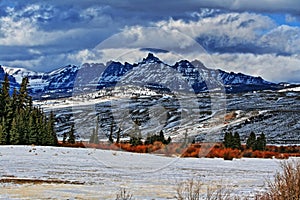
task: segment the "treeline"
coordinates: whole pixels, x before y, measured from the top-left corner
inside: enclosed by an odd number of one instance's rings
[[[28,92],[28,86],[29,82],[27,77],[23,78],[21,85],[19,90],[14,89],[12,95],[10,93],[10,85],[7,73],[0,89],[0,144],[3,145],[29,145],[33,144],[38,145],[57,145],[58,143],[56,133],[54,128],[55,124],[55,119],[53,113],[52,113],[47,117],[43,111],[39,108],[33,106],[33,102],[31,97]]]
[[[248,149],[252,149],[253,151],[257,150],[262,151],[264,151],[266,147],[266,138],[264,133],[262,133],[257,137],[254,132],[251,132],[249,136],[246,141],[246,148]],[[241,144],[240,136],[236,131],[233,135],[232,132],[226,132],[224,136],[224,141],[223,143],[226,148],[239,149],[241,149],[242,145]]]

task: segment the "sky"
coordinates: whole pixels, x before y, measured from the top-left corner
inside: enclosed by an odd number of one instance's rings
[[[46,72],[70,64],[79,65],[85,62],[105,62],[112,60],[135,62],[146,56],[149,48],[158,49],[157,56],[169,63],[175,62],[179,59],[200,60],[210,67],[262,77],[267,80],[275,82],[295,82],[300,83],[300,0],[179,0],[175,1],[163,0],[158,1],[146,0],[57,0],[0,0],[0,65],[15,67],[23,67],[31,70]]]

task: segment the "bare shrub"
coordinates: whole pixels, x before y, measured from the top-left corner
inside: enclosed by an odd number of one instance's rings
[[[218,188],[212,188],[210,185],[207,189],[206,198],[206,200],[236,200],[240,199],[236,196],[232,195],[230,190],[226,189],[221,186],[216,187]]]
[[[180,183],[177,188],[176,191],[177,192],[176,199],[179,200],[231,200],[238,200],[242,199],[237,196],[233,195],[231,191],[221,186],[216,187],[206,186],[205,190],[204,184],[200,181],[196,181],[192,179]]]
[[[287,161],[281,163],[281,167],[282,171],[281,172],[277,172],[274,178],[274,181],[268,181],[268,185],[269,187],[267,191],[262,193],[263,194],[256,195],[256,199],[259,200],[299,200],[300,198],[300,161],[296,161],[294,160],[289,162]]]
[[[123,189],[120,189],[119,193],[116,195],[116,199],[114,200],[131,200],[133,199],[133,195],[128,192],[127,192],[125,188],[121,188]]]
[[[177,188],[176,191],[177,192],[176,199],[179,200],[200,200],[200,194],[201,188],[203,184],[199,181],[195,181],[192,179],[180,183]]]

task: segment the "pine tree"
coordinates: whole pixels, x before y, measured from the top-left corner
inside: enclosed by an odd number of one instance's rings
[[[68,143],[73,144],[75,144],[75,133],[74,124],[72,124],[72,125],[69,132],[68,133]]]
[[[57,145],[58,143],[57,135],[56,135],[54,127],[55,127],[55,119],[54,114],[51,110],[50,114],[47,127],[48,127],[47,136],[49,142],[48,145]],[[74,124],[71,129],[71,132],[72,130],[74,135]],[[75,142],[75,137],[74,139],[74,144]]]
[[[234,143],[234,139],[232,133],[233,132],[226,132],[224,136],[224,141],[223,143],[226,148],[232,148]]]
[[[9,91],[10,89],[9,76],[6,72],[4,79],[4,81],[2,85],[2,93],[4,101],[4,105],[6,105],[6,103],[10,101],[10,96]]]
[[[19,107],[20,109],[24,109],[27,105],[28,107],[29,102],[28,87],[29,81],[27,77],[24,77],[22,80],[22,81],[19,92],[19,100],[18,98],[19,103]]]
[[[261,138],[261,142],[263,150],[267,149],[266,148],[267,143],[265,134],[263,133],[261,133],[260,138]]]
[[[162,142],[165,140],[163,131],[162,130],[160,131],[159,140]]]
[[[29,136],[28,140],[29,144],[37,144],[38,138],[38,129],[37,125],[36,120],[33,116],[30,116],[29,121]]]
[[[4,98],[3,89],[2,90],[3,86],[3,82],[2,85],[2,87],[0,87],[0,118],[1,120],[4,116],[4,112],[5,102]]]
[[[233,138],[233,144],[231,148],[236,149],[241,149],[241,143],[240,136],[237,131],[236,133],[235,131]]]
[[[1,124],[0,127],[0,145],[5,145],[6,143],[6,135],[5,130]]]
[[[65,131],[63,134],[63,139],[62,143],[65,144],[67,139],[67,133]]]
[[[169,136],[167,140],[167,144],[170,144],[172,140],[170,136]]]
[[[40,109],[33,106],[32,97],[28,95],[28,78],[23,78],[21,86],[19,92],[15,89],[15,87],[11,98],[10,93],[9,75],[5,74],[4,80],[0,89],[0,121],[1,123],[0,144],[30,144],[53,145],[57,145],[58,142],[54,127],[55,125],[55,119],[53,113],[51,113],[47,121],[44,112]]]
[[[256,136],[254,132],[251,132],[249,137],[246,142],[246,146],[249,150],[249,148],[253,148],[256,142]]]
[[[264,151],[266,147],[266,139],[264,134],[262,133],[257,139],[253,147],[253,151],[254,150]]]
[[[10,132],[10,144],[15,145],[20,144],[20,136],[19,131],[17,127],[17,125],[16,118],[14,118],[12,122],[12,124]]]
[[[11,126],[11,125],[13,118],[12,102],[9,94],[10,88],[9,77],[7,73],[6,72],[4,79],[4,81],[2,85],[2,89],[3,101],[2,103],[4,103],[3,112],[4,124],[3,129],[5,129],[6,137],[6,144],[9,144],[10,142],[10,137],[9,133]]]
[[[17,112],[18,100],[18,92],[16,88],[14,88],[12,98],[12,105],[11,103],[12,107],[13,112],[14,110],[14,115],[13,115],[15,118],[15,114],[16,115],[18,111]]]
[[[120,141],[121,128],[119,128],[117,134],[116,143],[118,144]]]
[[[113,137],[113,120],[111,123],[110,130],[109,139],[108,139],[110,143],[113,143],[114,142]]]

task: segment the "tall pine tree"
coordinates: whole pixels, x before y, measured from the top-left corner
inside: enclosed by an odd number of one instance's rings
[[[75,138],[76,140],[75,136],[75,132],[74,125],[73,123],[72,125],[69,132],[68,133],[68,143],[73,144],[75,144]]]
[[[249,137],[248,138],[246,142],[246,146],[249,150],[249,148],[253,148],[256,142],[256,136],[254,132],[251,132]]]
[[[57,145],[58,142],[54,127],[55,125],[55,121],[54,114],[50,112],[50,116],[47,119],[43,111],[40,109],[33,106],[32,97],[28,93],[28,78],[23,78],[21,86],[18,92],[15,88],[11,97],[10,92],[9,76],[6,74],[3,82],[0,88],[0,144],[22,144],[51,145]]]

